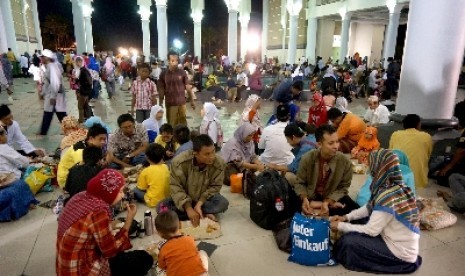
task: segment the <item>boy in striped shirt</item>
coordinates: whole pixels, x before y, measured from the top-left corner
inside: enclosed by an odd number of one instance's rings
[[[142,122],[150,117],[150,111],[152,106],[157,104],[157,98],[158,94],[156,85],[149,77],[151,70],[150,66],[146,63],[141,63],[138,68],[138,76],[133,82],[131,89],[132,98],[131,113],[134,114],[135,109],[136,121],[141,124]]]

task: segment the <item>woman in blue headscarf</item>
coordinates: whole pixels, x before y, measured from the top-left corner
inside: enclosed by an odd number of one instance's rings
[[[391,150],[382,149],[370,153],[369,160],[370,172],[373,178],[370,187],[370,198],[367,204],[355,210],[344,216],[335,216],[330,218],[332,230],[336,230],[344,234],[336,243],[334,249],[334,256],[346,269],[363,272],[399,274],[404,273],[412,273],[418,269],[422,262],[422,258],[418,255],[420,234],[419,223],[419,211],[416,204],[416,199],[411,189],[404,184],[398,158]],[[363,225],[349,222],[368,218],[368,222]]]

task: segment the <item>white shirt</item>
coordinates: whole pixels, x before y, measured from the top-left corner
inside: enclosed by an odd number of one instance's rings
[[[347,223],[338,223],[338,230],[344,232],[357,232],[366,234],[373,237],[380,235],[383,239],[391,252],[398,258],[410,263],[414,263],[417,259],[419,251],[419,243],[420,235],[411,231],[403,224],[396,219],[395,219],[393,215],[382,211],[373,211],[367,224],[363,225],[358,225]],[[349,213],[347,217],[350,221],[368,217],[368,210],[365,204],[364,206]]]
[[[287,142],[286,138],[284,134],[284,130],[288,123],[286,122],[277,122],[276,124],[265,127],[259,142],[258,147],[265,150],[259,158],[260,161],[264,163],[271,163],[279,165],[289,165],[293,161],[294,157],[293,153],[291,152],[292,148]]]
[[[8,144],[12,149],[16,145],[27,154],[28,154],[36,150],[36,149],[24,135],[21,130],[19,124],[15,121],[13,121],[12,125],[8,126],[7,127],[7,134]]]
[[[29,66],[27,57],[23,56],[21,56],[20,59],[20,64],[21,68],[28,68]]]
[[[243,72],[237,75],[237,82],[243,83],[241,84],[247,87],[248,87],[248,78],[245,72]]]
[[[27,157],[23,156],[7,144],[0,144],[0,173],[14,173],[17,179],[21,179],[21,172],[18,168],[26,168],[29,164],[29,160]]]
[[[379,104],[379,106],[374,110],[368,108],[364,116],[364,120],[368,122],[369,124],[373,126],[381,124],[385,124],[389,122],[389,117],[391,113],[389,111],[387,107],[381,104]]]
[[[151,74],[151,75],[154,79],[158,80],[161,73],[161,68],[159,67],[155,68],[153,68]]]

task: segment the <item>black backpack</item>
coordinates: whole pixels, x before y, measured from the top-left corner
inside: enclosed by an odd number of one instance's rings
[[[290,189],[287,180],[281,176],[279,172],[274,170],[267,170],[256,176],[256,184],[250,199],[250,218],[259,226],[265,229],[270,230],[279,223],[290,217],[293,213],[290,207],[289,193]]]

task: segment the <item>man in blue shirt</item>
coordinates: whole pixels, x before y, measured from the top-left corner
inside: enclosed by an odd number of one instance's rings
[[[303,155],[313,149],[316,148],[305,140],[306,133],[296,124],[290,124],[285,127],[284,132],[287,141],[293,148],[294,160],[288,165],[278,165],[270,163],[265,165],[269,168],[277,170],[286,173],[286,178],[290,177],[294,177],[298,169],[300,161]]]
[[[300,95],[303,89],[303,83],[301,80],[293,81],[291,79],[287,79],[285,80],[284,80],[277,86],[273,92],[273,96],[272,98],[276,101],[278,105],[281,104],[289,104],[291,101],[296,100],[300,98]]]

